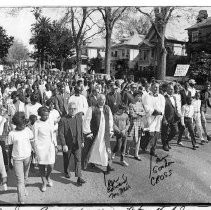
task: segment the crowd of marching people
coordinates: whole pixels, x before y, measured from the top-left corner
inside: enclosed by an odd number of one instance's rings
[[[114,170],[111,162],[120,154],[120,164],[125,167],[129,165],[125,159],[130,150],[127,141],[130,137],[134,140],[133,155],[135,160],[141,161],[140,150],[149,150],[149,155],[156,156],[156,150],[157,140],[161,140],[164,151],[168,152],[171,148],[171,140],[176,140],[177,144],[182,147],[184,143],[182,136],[191,140],[193,151],[201,145],[208,143],[211,139],[207,131],[207,124],[205,116],[207,109],[211,107],[211,92],[210,83],[207,82],[204,89],[199,91],[195,88],[195,80],[191,79],[183,83],[175,82],[158,82],[153,78],[149,81],[142,77],[137,83],[130,77],[118,80],[113,77],[111,79],[99,78],[94,75],[80,75],[61,72],[42,71],[38,73],[27,69],[18,72],[8,73],[1,73],[0,88],[0,172],[1,180],[4,190],[7,190],[7,170],[14,170],[17,182],[18,201],[23,204],[27,195],[28,174],[31,166],[38,167],[42,183],[41,191],[45,193],[47,186],[52,187],[53,183],[50,177],[55,164],[57,151],[62,150],[63,158],[64,176],[69,179],[71,175],[69,169],[70,158],[73,154],[78,187],[86,182],[82,176],[82,169],[85,170],[89,167],[94,168],[99,165],[105,167],[105,173],[109,173]],[[111,137],[116,139],[115,146],[111,147]]]

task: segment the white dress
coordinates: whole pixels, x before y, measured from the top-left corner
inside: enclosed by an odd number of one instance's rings
[[[99,130],[97,135],[92,146],[89,159],[88,162],[91,163],[97,164],[103,166],[107,166],[108,164],[108,152],[106,147],[104,138],[105,130],[105,119],[103,111],[103,108],[100,108],[101,113],[101,117],[100,121]],[[90,133],[91,131],[90,127],[90,123],[92,118],[92,107],[88,108],[88,109],[83,122],[83,130],[85,134]],[[113,117],[110,108],[109,109],[109,130],[110,136],[113,132]]]
[[[45,121],[37,120],[34,125],[34,130],[35,144],[35,148],[36,154],[38,158],[38,163],[43,165],[54,164],[55,162],[55,146],[57,146],[57,144],[53,134],[53,129],[49,120]]]
[[[101,110],[100,108],[101,112],[101,117],[100,121],[99,130],[95,140],[94,139],[94,144],[91,150],[92,150],[90,157],[88,161],[88,162],[101,165],[103,166],[107,166],[108,164],[108,156],[107,152],[104,138],[105,128],[105,119],[102,108]]]

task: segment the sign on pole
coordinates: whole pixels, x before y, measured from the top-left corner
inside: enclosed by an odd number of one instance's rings
[[[177,77],[182,77],[186,76],[187,73],[190,65],[188,64],[185,65],[181,64],[177,64],[174,76]]]

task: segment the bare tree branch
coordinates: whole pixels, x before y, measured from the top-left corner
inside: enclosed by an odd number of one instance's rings
[[[167,23],[169,19],[170,18],[172,13],[175,8],[176,7],[171,7],[169,11],[168,15],[165,20],[166,22]]]
[[[106,28],[102,28],[101,30],[95,33],[84,39],[85,42],[86,40],[91,38],[96,35],[102,33],[105,29]]]
[[[147,16],[149,19],[157,34],[160,39],[162,39],[161,36],[161,35],[158,30],[158,29],[153,20],[151,16],[147,13],[142,11],[140,8],[136,7],[137,10],[141,13]]]
[[[102,16],[105,22],[106,19],[105,14],[103,13],[103,9],[105,11],[104,12],[106,11],[104,9],[100,8],[99,6],[98,9],[102,15]]]
[[[112,16],[114,17],[112,23],[112,25],[114,25],[116,21],[117,21],[127,8],[128,7],[124,7],[120,13],[115,17],[116,16]],[[117,12],[117,11],[119,8],[115,11]],[[114,13],[113,12],[113,14],[114,14]]]

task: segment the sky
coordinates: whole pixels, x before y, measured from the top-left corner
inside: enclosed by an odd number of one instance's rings
[[[32,7],[22,8],[19,11],[16,16],[12,16],[8,14],[9,8],[0,7],[0,25],[5,29],[6,29],[8,35],[13,36],[24,43],[30,51],[33,51],[33,45],[29,45],[29,40],[32,36],[31,31],[31,26],[34,22],[35,24],[35,19],[31,11],[33,9]],[[179,39],[188,40],[186,28],[194,24],[195,23],[195,19],[193,19],[188,22],[186,21],[184,17],[181,17],[180,21],[175,21],[172,23],[168,25],[167,31],[166,35],[169,35],[175,37]],[[57,7],[53,7],[49,8],[43,7],[43,15],[49,17],[53,20],[57,20],[60,18],[64,15],[65,8],[63,7],[58,8],[58,5]],[[211,7],[202,8],[198,7],[194,7],[193,9],[197,14],[200,9],[206,9],[208,12],[208,16],[211,16]],[[0,5],[1,7],[1,2]],[[146,7],[145,10],[147,9]]]

